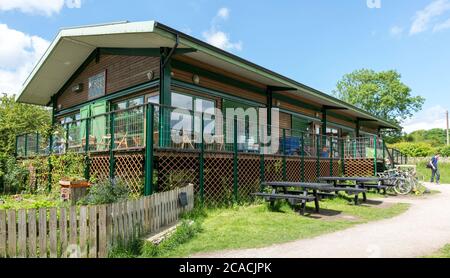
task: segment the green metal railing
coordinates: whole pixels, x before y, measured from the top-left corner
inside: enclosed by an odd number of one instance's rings
[[[377,136],[361,138],[341,138],[316,134],[299,130],[265,126],[246,118],[230,118],[188,110],[180,111],[175,108],[150,103],[121,110],[94,115],[77,120],[56,125],[51,138],[43,138],[36,133],[16,136],[16,155],[22,158],[39,155],[58,154],[73,152],[85,155],[85,178],[89,178],[90,153],[99,152],[107,153],[109,157],[109,178],[115,178],[115,152],[127,150],[143,151],[145,158],[144,163],[145,195],[152,194],[155,190],[153,183],[154,166],[153,159],[154,148],[161,150],[176,150],[198,153],[200,195],[203,200],[204,192],[204,172],[205,154],[210,153],[224,153],[233,157],[233,197],[238,201],[238,160],[241,154],[251,154],[260,156],[260,180],[265,181],[265,159],[269,156],[281,158],[283,180],[287,180],[287,161],[291,158],[301,159],[300,168],[301,181],[305,181],[305,160],[315,160],[316,174],[317,178],[322,174],[321,162],[329,160],[329,170],[326,175],[333,175],[335,163],[340,163],[341,171],[345,174],[345,159],[374,158],[374,172],[377,173],[377,162],[386,158],[391,152],[395,162],[406,160],[406,156],[395,150],[390,151],[386,149],[383,140]],[[274,154],[263,150],[270,145],[263,136],[270,128],[272,135],[278,133],[279,138],[270,144],[277,143],[279,147]],[[256,134],[250,132],[256,127]]]

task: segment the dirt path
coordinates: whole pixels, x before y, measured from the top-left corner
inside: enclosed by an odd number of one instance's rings
[[[424,256],[432,253],[450,242],[450,185],[433,186],[427,185],[431,190],[438,190],[442,193],[419,198],[409,197],[391,197],[382,201],[387,202],[396,202],[411,203],[411,208],[403,214],[393,218],[356,226],[345,230],[316,237],[262,248],[224,251],[196,255],[196,257],[209,257],[242,258],[251,257],[266,258],[287,257],[304,258],[329,257],[333,258],[340,257],[376,258],[383,257],[391,258],[402,257],[406,258]]]

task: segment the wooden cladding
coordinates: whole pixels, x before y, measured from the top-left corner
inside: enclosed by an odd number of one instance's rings
[[[159,78],[159,57],[131,56],[101,55],[97,63],[95,59],[89,63],[85,69],[74,79],[72,83],[68,85],[59,97],[57,101],[57,106],[58,110],[65,109],[88,101],[88,82],[89,78],[106,70],[106,94],[110,94],[145,82],[149,81],[147,76],[150,71],[153,71],[153,79]],[[82,83],[82,90],[78,92],[72,91],[72,87]]]

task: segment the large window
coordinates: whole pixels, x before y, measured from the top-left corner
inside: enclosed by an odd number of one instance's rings
[[[207,110],[215,108],[215,102],[201,97],[188,95],[175,92],[172,92],[171,97],[171,102],[173,107],[179,108],[187,110],[185,113],[182,113],[174,111],[171,112],[171,122],[170,126],[172,130],[181,131],[189,136],[189,135],[198,136],[201,132],[201,113],[206,112],[212,112],[212,110]],[[212,133],[214,132],[214,117],[205,117],[204,122],[205,132]]]

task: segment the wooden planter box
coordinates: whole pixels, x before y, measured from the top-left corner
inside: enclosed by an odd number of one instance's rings
[[[87,181],[78,181],[60,180],[59,183],[61,186],[61,197],[63,201],[69,201],[73,204],[76,204],[77,201],[84,197],[87,193],[87,189],[90,185],[91,184]]]

